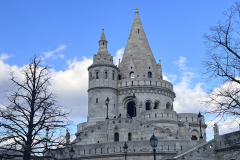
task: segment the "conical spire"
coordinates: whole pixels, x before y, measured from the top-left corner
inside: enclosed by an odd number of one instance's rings
[[[102,29],[102,33],[101,36],[100,41],[103,40],[107,41],[106,40],[104,32],[104,29]]]
[[[113,59],[111,55],[109,53],[107,47],[107,43],[108,43],[105,37],[104,30],[103,28],[102,31],[101,37],[99,41],[99,49],[97,55],[94,55],[93,61],[94,65],[96,63],[100,63],[102,64],[107,63],[110,64],[108,63],[112,64],[113,63]]]
[[[140,77],[148,77],[148,72],[151,72],[153,78],[158,78],[160,77],[160,73],[158,72],[158,68],[152,52],[146,36],[140,19],[139,16],[139,12],[137,7],[135,11],[135,16],[132,25],[130,33],[126,47],[124,53],[120,66],[121,71],[125,73],[122,73],[128,78],[128,74],[132,71],[132,67],[129,68],[129,64],[131,63],[131,58],[135,66],[135,70],[137,71],[138,75],[135,76]]]

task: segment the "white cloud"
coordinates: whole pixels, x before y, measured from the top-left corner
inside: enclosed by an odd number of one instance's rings
[[[53,57],[54,58],[60,58],[58,57],[63,58],[64,58],[64,55],[62,54],[56,55],[53,53],[57,53],[62,51],[68,46],[64,45],[58,45],[60,46],[56,49],[52,51],[43,52],[43,53],[45,57],[45,58],[49,58]]]
[[[10,58],[11,57],[13,56],[11,55],[6,54],[8,53],[2,53],[0,56],[0,61],[3,61]]]
[[[120,58],[121,60],[124,52],[124,47],[120,48],[122,49],[117,50],[117,52],[116,52],[114,57],[113,58],[114,64],[117,65],[118,65],[119,61]]]
[[[177,76],[173,74],[171,74],[163,73],[163,79],[172,83],[176,81],[175,80],[177,79]]]
[[[187,57],[179,57],[179,60],[174,62],[174,64],[178,66],[181,70],[187,70],[186,64],[185,64],[187,59],[185,58]]]

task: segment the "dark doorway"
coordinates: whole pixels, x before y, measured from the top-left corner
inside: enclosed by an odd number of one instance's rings
[[[127,112],[130,117],[136,117],[136,107],[135,110],[135,115],[134,112],[134,105],[135,105],[133,101],[130,101],[127,105]]]
[[[197,140],[197,136],[196,135],[192,135],[191,140]]]

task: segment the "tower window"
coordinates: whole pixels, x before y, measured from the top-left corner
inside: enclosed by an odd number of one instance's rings
[[[114,141],[117,142],[119,141],[119,133],[117,131],[114,135]]]
[[[98,98],[96,98],[96,103],[98,103]]]
[[[105,72],[105,79],[107,79],[107,72]]]
[[[138,28],[138,32],[139,34],[139,30]]]
[[[118,80],[121,80],[121,75],[118,75]]]
[[[132,141],[132,133],[128,133],[128,141]]]
[[[170,110],[170,103],[167,103],[166,105],[166,109]]]
[[[89,78],[90,82],[92,79],[92,73],[90,73]]]
[[[146,110],[150,110],[150,102],[146,102]]]
[[[96,72],[96,79],[99,79],[99,72]]]
[[[103,44],[104,46],[104,41]]]
[[[112,80],[114,80],[114,75],[116,74],[112,73]]]
[[[148,72],[148,78],[152,78],[152,73],[150,72]]]
[[[133,80],[132,82],[132,87],[133,85]]]
[[[155,102],[154,107],[154,109],[159,109],[159,103],[157,102]]]
[[[134,78],[134,72],[130,72],[130,78]]]

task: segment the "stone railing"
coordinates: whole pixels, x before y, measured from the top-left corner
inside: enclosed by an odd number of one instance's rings
[[[80,157],[97,156],[101,156],[114,154],[115,155],[124,153],[124,151],[123,147],[125,142],[116,142],[112,143],[101,143],[97,144],[81,145],[73,145],[75,152],[74,158]],[[179,153],[180,153],[188,148],[192,145],[189,141],[179,140],[158,140],[158,145],[156,149],[156,153],[169,153],[177,155]],[[131,154],[138,153],[136,154],[152,152],[153,150],[150,144],[149,140],[145,141],[130,141],[126,142],[128,146],[128,154]],[[56,158],[64,159],[68,158],[69,152],[71,146],[68,147],[66,147],[61,153],[63,154],[55,154]]]

